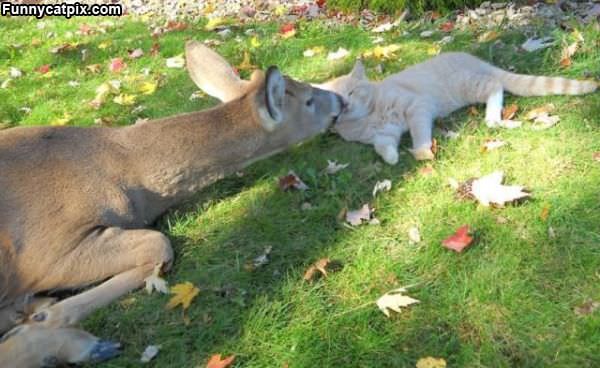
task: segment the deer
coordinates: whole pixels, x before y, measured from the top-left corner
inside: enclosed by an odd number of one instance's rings
[[[167,236],[150,226],[169,209],[187,200],[200,189],[259,160],[277,153],[326,131],[345,108],[340,95],[304,84],[282,74],[277,67],[271,66],[265,71],[255,70],[249,80],[235,85],[235,92],[224,79],[224,86],[234,97],[209,109],[151,120],[123,127],[17,127],[0,131],[0,287],[0,368],[28,368],[101,361],[113,358],[120,353],[120,343],[102,339],[77,327],[86,316],[122,296],[141,287],[166,289],[162,274],[171,268],[174,254]],[[200,42],[189,41],[184,45],[188,75],[202,89],[204,48]],[[75,292],[62,300],[42,296],[55,290],[70,290]]]

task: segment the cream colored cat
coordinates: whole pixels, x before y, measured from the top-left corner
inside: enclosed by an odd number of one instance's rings
[[[396,164],[398,160],[398,146],[401,135],[409,130],[414,145],[410,151],[417,160],[433,159],[432,144],[432,131],[434,119],[446,116],[456,110],[474,103],[486,103],[485,121],[490,128],[504,125],[501,118],[504,90],[516,95],[525,96],[540,96],[552,94],[567,94],[572,95],[588,93],[596,90],[598,84],[593,81],[579,81],[556,77],[533,76],[516,74],[505,71],[466,53],[444,53],[427,61],[410,67],[379,82],[368,81],[362,63],[358,61],[351,73],[318,86],[324,89],[336,92],[347,99],[348,106],[333,127],[345,140],[373,144],[377,153],[389,164]]]

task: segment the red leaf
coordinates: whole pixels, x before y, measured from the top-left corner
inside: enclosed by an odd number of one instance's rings
[[[316,4],[320,7],[318,8],[323,8],[326,4],[326,0],[316,0]]]
[[[231,365],[235,359],[235,355],[230,356],[223,359],[221,359],[221,354],[213,354],[207,364],[206,368],[225,368]]]
[[[160,44],[156,42],[154,42],[150,50],[150,54],[153,56],[155,56],[159,54],[160,50]]]
[[[452,31],[454,27],[454,23],[450,21],[449,21],[440,25],[440,30],[444,32],[450,32]]]
[[[118,73],[127,66],[124,62],[122,58],[113,58],[110,63],[109,68],[111,72]]]
[[[37,70],[39,73],[44,74],[48,73],[50,70],[50,64],[47,64],[40,66]]]
[[[284,35],[289,33],[291,32],[295,32],[295,25],[292,23],[289,23],[282,25],[280,29],[280,33]]]
[[[468,235],[469,231],[469,225],[464,225],[457,229],[455,234],[449,237],[442,241],[442,245],[447,248],[453,250],[457,252],[462,252],[462,250],[470,245],[473,239],[472,237]]]

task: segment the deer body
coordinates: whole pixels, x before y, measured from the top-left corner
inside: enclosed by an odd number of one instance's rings
[[[280,151],[325,130],[342,111],[341,97],[280,76],[275,67],[265,73],[256,72],[239,98],[208,110],[174,116],[121,128],[93,128],[57,127],[16,128],[0,133],[0,314],[0,335],[24,320],[28,322],[11,330],[0,341],[0,366],[25,368],[60,363],[75,363],[107,359],[118,353],[118,344],[103,341],[83,331],[70,328],[94,310],[143,285],[160,285],[159,271],[170,268],[173,256],[169,240],[160,232],[146,228],[168,209],[190,197],[197,190],[261,158]],[[100,285],[56,303],[39,303],[32,296],[39,292],[60,289],[77,289],[103,281]],[[186,47],[189,72],[194,80],[194,57],[197,43],[191,42]]]

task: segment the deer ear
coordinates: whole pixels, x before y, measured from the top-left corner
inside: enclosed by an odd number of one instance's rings
[[[284,112],[284,107],[286,84],[285,80],[279,71],[276,66],[272,66],[267,69],[265,80],[265,95],[266,99],[265,103],[266,111],[262,111],[261,116],[263,119],[263,124],[266,129],[270,131],[283,122]]]
[[[366,76],[365,69],[363,64],[361,60],[357,60],[351,72],[351,76],[356,79],[364,79]]]

